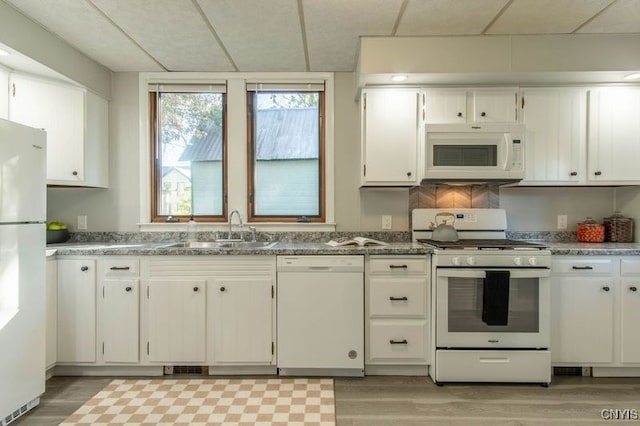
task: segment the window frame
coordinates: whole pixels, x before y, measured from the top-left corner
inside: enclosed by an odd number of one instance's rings
[[[334,117],[335,103],[334,84],[335,77],[333,72],[171,72],[152,71],[133,74],[119,90],[133,89],[138,91],[137,104],[123,105],[123,114],[117,119],[127,121],[135,117],[130,124],[138,129],[137,163],[139,166],[137,195],[138,217],[137,230],[143,232],[181,232],[185,230],[186,223],[158,222],[150,222],[151,194],[150,151],[148,86],[152,84],[226,84],[227,92],[226,128],[227,132],[227,179],[228,183],[226,203],[229,209],[238,209],[244,220],[247,216],[247,166],[246,149],[247,134],[246,85],[255,81],[281,83],[322,83],[325,87],[325,219],[325,223],[315,222],[296,223],[292,222],[253,222],[252,225],[262,232],[292,232],[303,231],[326,232],[335,231],[335,200]],[[202,232],[216,232],[228,230],[228,223],[214,222],[200,222],[197,229]]]
[[[319,214],[314,216],[286,215],[255,215],[255,172],[254,125],[255,99],[259,93],[297,93],[302,92],[293,89],[285,90],[271,90],[267,89],[262,91],[252,90],[247,90],[246,96],[247,114],[247,222],[262,222],[307,223],[326,223],[326,176],[325,121],[326,112],[325,103],[325,90],[311,91],[319,94],[318,107],[319,138],[318,155],[318,177],[319,181],[318,196],[318,206]]]
[[[150,159],[150,220],[152,223],[181,222],[187,223],[190,219],[191,215],[179,215],[179,216],[159,214],[159,207],[158,203],[162,193],[163,188],[161,183],[162,177],[158,171],[161,170],[161,164],[162,159],[159,150],[160,143],[158,130],[159,126],[158,120],[159,108],[158,101],[162,92],[159,89],[155,91],[149,89],[148,94],[149,116],[149,137]],[[228,211],[228,180],[227,117],[227,98],[226,93],[221,93],[222,97],[222,211],[221,215],[193,215],[193,221],[207,223],[226,222]],[[177,93],[168,90],[163,93]],[[200,93],[198,92],[183,92],[181,93]]]

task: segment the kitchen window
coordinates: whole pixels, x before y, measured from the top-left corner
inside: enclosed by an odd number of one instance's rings
[[[253,83],[247,85],[248,117],[248,221],[276,222],[325,222],[324,190],[324,84],[269,84]]]
[[[187,221],[192,214],[197,221],[224,221],[226,216],[226,116],[225,112],[226,98],[226,87],[222,85],[206,85],[150,84],[149,89],[150,131],[152,157],[151,166],[151,221],[156,222],[165,222],[169,220]]]

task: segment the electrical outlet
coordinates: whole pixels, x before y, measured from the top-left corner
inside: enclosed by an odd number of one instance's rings
[[[388,230],[392,229],[392,216],[390,215],[382,215],[382,223],[381,225],[382,229]]]
[[[87,230],[87,216],[85,215],[80,215],[78,216],[77,217],[77,229],[80,230]]]
[[[557,229],[560,230],[566,230],[567,228],[567,215],[558,215],[557,218]]]

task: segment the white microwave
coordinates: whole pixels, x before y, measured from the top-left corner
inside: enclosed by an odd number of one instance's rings
[[[514,182],[524,178],[524,144],[525,126],[520,124],[478,123],[476,124],[426,124],[425,129],[425,157],[424,180],[433,182],[458,181],[489,181]]]

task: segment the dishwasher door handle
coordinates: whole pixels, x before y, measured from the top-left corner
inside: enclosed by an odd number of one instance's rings
[[[330,271],[332,267],[328,266],[310,266],[307,268],[311,271]]]

